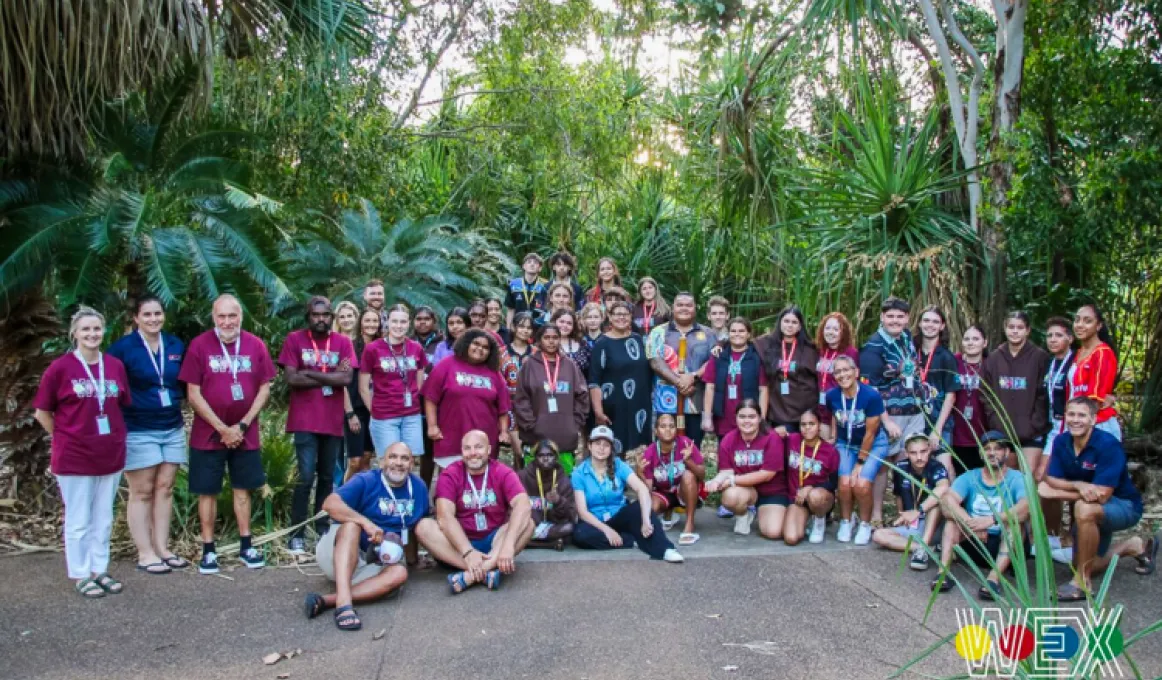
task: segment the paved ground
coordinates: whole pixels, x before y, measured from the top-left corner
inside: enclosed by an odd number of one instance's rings
[[[954,608],[963,601],[955,594],[944,595],[925,623],[927,583],[934,573],[900,572],[898,556],[875,549],[854,549],[834,542],[794,548],[728,533],[730,523],[700,515],[701,544],[685,551],[690,561],[679,566],[647,561],[636,549],[611,553],[534,551],[522,556],[518,571],[497,594],[479,588],[452,598],[439,571],[415,574],[400,596],[360,608],[365,629],[354,634],[337,631],[329,615],[308,622],[299,611],[304,593],[327,587],[324,578],[292,568],[229,572],[230,579],[186,573],[158,577],[134,573],[128,563],[116,565],[127,593],[89,602],[73,593],[64,578],[63,558],[59,554],[0,559],[0,677],[5,678],[407,678],[559,678],[563,679],[788,678],[882,678],[956,627]],[[1123,564],[1109,598],[1127,605],[1122,629],[1128,636],[1162,617],[1162,578],[1140,579]],[[1162,647],[1156,638],[1139,646],[1134,656],[1144,678],[1162,677]],[[917,668],[930,675],[963,674],[963,662],[947,647]],[[303,655],[266,667],[260,659],[269,652],[299,649]]]

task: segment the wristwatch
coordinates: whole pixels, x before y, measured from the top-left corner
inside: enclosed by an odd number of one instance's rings
[[[351,419],[350,418],[356,415],[354,411],[347,411],[345,414],[345,418]]]
[[[244,421],[240,421],[237,426],[241,431],[244,435],[248,430],[250,426],[250,424]]]

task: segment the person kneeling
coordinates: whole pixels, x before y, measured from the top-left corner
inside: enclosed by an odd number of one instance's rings
[[[677,433],[676,417],[672,414],[657,414],[655,426],[656,442],[647,447],[642,458],[642,474],[645,484],[650,487],[653,513],[666,516],[662,523],[664,529],[669,530],[677,520],[670,519],[674,510],[680,506],[685,509],[685,523],[679,538],[679,546],[694,545],[700,538],[695,531],[695,514],[699,501],[699,487],[705,476],[705,466],[702,454],[691,439]]]
[[[515,572],[515,556],[525,548],[533,534],[530,500],[516,473],[498,460],[490,460],[491,448],[488,435],[479,430],[471,430],[464,435],[461,443],[462,459],[451,464],[442,471],[436,485],[436,523],[420,526],[418,534],[422,543],[439,562],[458,571],[447,578],[451,592],[457,595],[476,583],[484,583],[489,590],[499,589],[503,574],[509,575]]]
[[[942,581],[939,575],[931,585],[944,593],[952,589],[952,577],[948,569],[955,554],[954,546],[968,538],[963,547],[969,558],[978,566],[991,568],[978,594],[983,599],[991,600],[1000,594],[1000,577],[1011,565],[1009,549],[1016,538],[1004,535],[1014,527],[1019,527],[1028,519],[1029,509],[1022,473],[1005,468],[1006,459],[1015,452],[1013,445],[1000,431],[989,431],[981,438],[985,466],[958,476],[951,486],[940,498],[940,508],[946,519],[942,542]]]
[[[926,546],[931,546],[941,520],[939,504],[940,498],[949,487],[947,468],[942,462],[931,457],[931,446],[929,437],[922,433],[915,433],[907,438],[904,444],[907,460],[901,462],[894,474],[893,487],[898,506],[899,514],[892,527],[877,529],[871,538],[878,546],[899,552],[911,549],[910,567],[921,572],[929,567],[929,553]]]
[[[800,415],[799,432],[790,434],[788,444],[787,473],[788,497],[794,501],[787,509],[783,533],[784,542],[788,545],[796,545],[802,540],[810,517],[809,543],[823,543],[826,525],[825,516],[834,504],[836,479],[840,464],[839,454],[834,446],[820,438],[820,419],[813,410]]]
[[[581,548],[594,549],[628,548],[635,544],[652,559],[662,559],[673,564],[685,561],[666,536],[660,521],[648,502],[642,502],[650,497],[650,491],[628,464],[614,455],[619,445],[610,427],[600,426],[590,432],[588,458],[574,468],[571,477],[580,522],[573,534],[574,544]],[[627,504],[626,489],[632,489],[639,499]]]
[[[734,533],[748,535],[757,510],[760,532],[764,537],[774,540],[781,540],[787,507],[790,503],[784,466],[785,458],[782,437],[770,430],[761,415],[758,403],[752,399],[743,399],[736,409],[736,429],[726,435],[719,444],[718,458],[719,474],[705,486],[708,493],[722,492],[721,504],[732,512],[735,518]]]
[[[576,518],[573,489],[569,477],[564,471],[557,446],[551,440],[545,439],[536,444],[532,461],[517,474],[530,499],[532,523],[535,528],[529,546],[535,548],[552,548],[560,551],[564,549],[565,539],[573,534]]]
[[[1154,573],[1162,531],[1144,544],[1137,536],[1111,546],[1112,532],[1133,528],[1140,520],[1143,512],[1142,498],[1130,477],[1122,444],[1114,435],[1095,428],[1097,405],[1090,397],[1082,396],[1070,400],[1066,405],[1065,420],[1068,436],[1058,436],[1054,442],[1044,480],[1039,487],[1040,497],[1073,502],[1074,537],[1074,580],[1058,589],[1058,601],[1082,601],[1092,589],[1091,575],[1107,568],[1113,555],[1133,557],[1139,562],[1135,570],[1141,576]]]
[[[326,498],[323,507],[332,520],[332,525],[316,546],[317,563],[328,578],[335,582],[337,592],[330,594],[308,593],[305,602],[305,612],[308,618],[314,618],[327,608],[335,608],[335,623],[341,630],[354,631],[361,629],[361,622],[352,604],[378,600],[402,586],[407,579],[407,569],[401,562],[406,549],[414,553],[416,542],[411,533],[420,533],[425,524],[434,525],[434,521],[423,517],[428,511],[428,489],[417,475],[412,474],[413,456],[406,444],[398,442],[385,449],[381,470],[371,470],[359,473]]]

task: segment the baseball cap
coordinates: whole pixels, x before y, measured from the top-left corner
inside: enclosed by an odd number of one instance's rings
[[[1013,448],[1013,445],[1009,437],[1001,431],[992,430],[985,433],[980,440],[981,445],[984,445],[995,442]]]
[[[604,439],[610,442],[616,455],[621,452],[621,443],[614,435],[612,429],[607,426],[597,426],[590,432],[589,441]]]

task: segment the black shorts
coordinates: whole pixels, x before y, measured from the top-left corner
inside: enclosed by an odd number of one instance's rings
[[[203,450],[190,448],[188,486],[190,492],[197,495],[217,495],[222,491],[224,473],[228,464],[232,489],[253,490],[261,488],[266,482],[260,450]]]
[[[1039,448],[1043,449],[1046,439],[1044,435],[1041,436],[1020,440],[1020,446],[1023,448]]]
[[[361,431],[355,434],[350,430],[348,419],[344,418],[344,456],[346,460],[358,459],[375,452],[370,432],[370,413],[367,409],[359,408],[354,411],[361,424]]]
[[[773,494],[775,495],[760,496],[755,503],[756,508],[768,505],[774,505],[786,507],[790,505],[790,501],[788,496],[784,494]]]
[[[989,533],[985,541],[979,542],[973,537],[963,536],[959,545],[963,549],[970,560],[979,568],[989,569],[990,558],[994,563],[1004,543],[1001,533]]]

